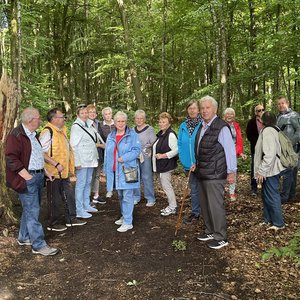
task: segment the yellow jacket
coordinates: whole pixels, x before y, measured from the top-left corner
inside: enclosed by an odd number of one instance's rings
[[[61,173],[62,178],[65,179],[69,177],[74,175],[74,157],[73,153],[72,148],[67,137],[66,129],[65,125],[62,129],[59,129],[53,125],[49,121],[44,127],[49,127],[53,130],[52,141],[50,142],[50,146],[47,153],[49,157],[51,157],[56,161],[60,163],[64,168],[64,169]],[[45,162],[45,167],[49,172],[55,176],[55,178],[60,178],[57,169],[51,164]],[[44,128],[40,134],[41,138],[47,131],[49,134],[49,129]],[[51,155],[51,146],[52,148],[52,157]]]

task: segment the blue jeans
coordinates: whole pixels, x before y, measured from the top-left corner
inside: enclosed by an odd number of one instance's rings
[[[44,235],[43,228],[39,220],[40,207],[41,199],[41,192],[43,185],[44,173],[38,173],[36,174],[30,174],[34,177],[26,182],[27,186],[27,192],[18,194],[23,208],[21,219],[20,228],[18,238],[21,241],[30,240],[32,244],[32,248],[37,251],[47,245],[46,241],[44,239]]]
[[[284,223],[282,211],[280,193],[280,174],[270,177],[266,177],[266,179],[263,183],[262,189],[263,211],[263,215],[265,223],[271,223],[276,226],[280,227],[284,226]]]
[[[282,190],[280,194],[281,198],[281,203],[284,203],[293,198],[292,195],[293,192],[292,189],[294,181],[294,173],[293,175],[294,169],[292,168],[287,168],[280,173],[280,177],[283,177],[282,188]],[[294,195],[295,197],[295,193],[294,191]],[[296,168],[297,170],[297,167]]]
[[[134,189],[126,189],[122,190],[117,190],[120,204],[121,214],[123,217],[123,224],[128,225],[132,225],[133,217],[134,202],[133,193]]]
[[[189,183],[191,191],[191,198],[192,214],[196,215],[194,216],[199,216],[201,212],[200,206],[200,202],[199,185],[199,181],[196,176],[194,172],[191,172],[189,180]]]
[[[144,192],[144,197],[147,201],[147,203],[155,203],[156,201],[154,193],[153,175],[151,158],[145,158],[144,162],[139,164],[141,165],[140,166],[141,178],[143,182]],[[140,188],[138,189],[134,189],[134,193],[133,191],[135,201],[139,202],[141,198],[141,190]]]
[[[85,167],[80,169],[76,170],[76,175],[77,181],[76,179],[75,193],[76,207],[76,211],[77,215],[88,209],[90,205],[90,200],[91,184],[94,168],[90,167]]]

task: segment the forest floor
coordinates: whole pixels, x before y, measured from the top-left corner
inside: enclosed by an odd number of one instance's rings
[[[18,246],[16,242],[17,228],[13,226],[7,227],[0,224],[0,299],[152,299],[289,299],[300,299],[299,268],[290,258],[273,257],[266,261],[262,261],[262,254],[272,247],[286,246],[300,226],[300,201],[283,206],[285,220],[288,226],[280,232],[267,231],[266,227],[260,226],[262,211],[261,197],[254,198],[249,195],[249,177],[241,174],[238,181],[238,199],[231,203],[226,197],[226,205],[229,245],[219,250],[208,249],[207,244],[196,239],[197,235],[202,232],[203,224],[201,220],[198,224],[183,225],[174,237],[177,216],[160,217],[160,209],[166,206],[166,197],[157,185],[157,204],[150,208],[146,207],[144,199],[134,208],[134,229],[125,233],[118,233],[114,222],[119,216],[119,208],[116,195],[104,205],[99,206],[99,212],[89,219],[87,225],[69,229],[63,233],[46,232],[46,239],[50,245],[62,249],[58,255],[51,257],[44,257],[32,254],[29,246]],[[178,200],[182,197],[186,179],[178,174],[173,180]],[[172,244],[174,240],[186,243],[186,250],[177,250]],[[190,202],[187,198],[184,208],[184,216],[190,212]],[[44,226],[46,224],[45,211],[41,219]]]

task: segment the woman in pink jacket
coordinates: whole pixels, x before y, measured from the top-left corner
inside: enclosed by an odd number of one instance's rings
[[[232,135],[236,148],[236,153],[237,157],[242,157],[243,161],[244,160],[248,157],[243,153],[243,142],[241,129],[239,125],[235,120],[235,113],[234,109],[230,108],[226,108],[224,111],[223,115],[224,119],[228,124],[230,128]],[[229,190],[230,200],[234,201],[236,198],[235,190],[236,188],[236,178],[234,183],[229,185]]]

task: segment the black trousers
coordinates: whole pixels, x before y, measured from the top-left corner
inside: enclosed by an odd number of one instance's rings
[[[65,219],[67,223],[68,223],[76,217],[75,191],[69,179],[56,179],[53,181],[47,181],[46,185],[47,189],[48,211],[48,222],[49,226],[57,224],[61,222],[60,218],[62,214],[61,212],[64,212]]]

